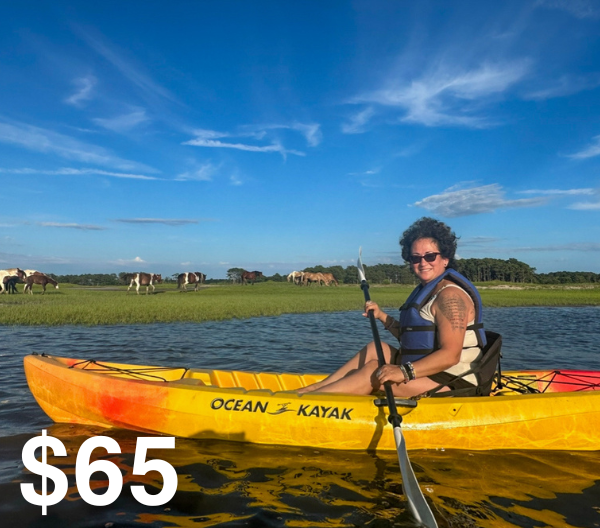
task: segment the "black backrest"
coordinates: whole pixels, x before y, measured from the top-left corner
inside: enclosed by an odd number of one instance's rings
[[[482,354],[479,360],[473,363],[471,369],[455,377],[447,384],[442,384],[432,390],[428,391],[428,396],[433,397],[466,396],[488,396],[491,391],[495,374],[500,370],[500,365],[502,338],[498,333],[487,330],[485,332],[487,341],[486,345],[482,350]],[[447,391],[440,392],[441,389],[470,374],[475,374],[478,382],[477,386],[451,389]]]

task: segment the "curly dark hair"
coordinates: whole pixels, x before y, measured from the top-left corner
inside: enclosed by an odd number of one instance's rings
[[[429,217],[422,217],[414,222],[409,228],[405,230],[399,242],[402,249],[402,257],[407,263],[411,254],[412,245],[417,239],[429,238],[435,241],[443,258],[449,259],[448,268],[455,268],[455,255],[458,238],[448,225],[442,222]]]

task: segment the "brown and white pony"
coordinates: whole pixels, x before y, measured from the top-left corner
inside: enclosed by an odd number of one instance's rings
[[[8,277],[17,277],[17,282],[23,282],[26,277],[26,273],[19,268],[9,268],[11,269],[0,270],[0,293],[4,293],[7,290],[4,279]]]
[[[33,294],[32,289],[33,284],[41,285],[43,289],[42,294],[45,294],[47,284],[52,284],[56,289],[60,289],[57,281],[48,276],[40,272],[36,272],[26,277],[25,281],[25,285],[23,293]]]
[[[241,281],[242,285],[248,284],[246,283],[251,280],[251,284],[254,285],[255,280],[259,277],[263,277],[263,273],[259,271],[255,271],[249,272],[244,270],[241,274]]]
[[[177,283],[179,283],[177,287],[183,291],[187,291],[187,284],[195,284],[194,291],[198,291],[198,286],[202,284],[206,279],[206,275],[199,272],[185,272],[178,275]]]
[[[139,290],[140,286],[146,286],[146,294],[147,296],[149,287],[152,287],[154,294],[155,288],[154,283],[161,283],[162,279],[161,274],[153,274],[141,272],[132,274],[131,282],[127,290],[127,294],[134,284],[136,285],[136,292],[139,296]]]

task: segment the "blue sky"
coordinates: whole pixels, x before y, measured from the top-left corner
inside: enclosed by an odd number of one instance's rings
[[[0,268],[17,267],[55,273],[106,273],[143,270],[167,275],[197,270],[219,279],[232,267],[282,274],[313,265],[352,265],[362,245],[364,263],[401,262],[397,240],[405,228],[424,214],[447,222],[460,237],[458,255],[462,258],[517,258],[542,271],[600,271],[600,3],[594,0],[440,1],[370,1],[358,2],[112,2],[7,2],[0,20]]]

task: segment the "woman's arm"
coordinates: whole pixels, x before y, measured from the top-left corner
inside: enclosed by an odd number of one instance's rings
[[[393,335],[398,338],[400,334],[400,327],[399,322],[392,317],[387,314],[382,310],[379,307],[375,302],[371,301],[367,301],[365,305],[365,313],[363,313],[363,316],[368,317],[368,311],[373,311],[374,317],[384,324],[384,329],[389,331]]]

